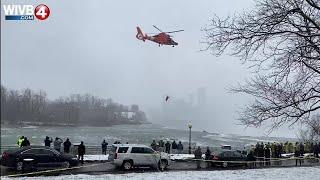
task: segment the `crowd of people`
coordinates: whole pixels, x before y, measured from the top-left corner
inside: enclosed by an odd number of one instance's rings
[[[180,140],[178,143],[178,145],[175,140],[171,143],[168,141],[166,143],[162,140],[159,140],[158,143],[154,140],[153,141],[151,144],[151,148],[156,151],[163,151],[169,154],[170,153],[176,153],[181,154],[183,151],[183,145]]]
[[[44,140],[44,142],[45,146],[50,147],[51,147],[51,143],[53,143],[53,148],[59,152],[62,152],[62,146],[60,145],[63,145],[63,152],[66,153],[70,153],[70,149],[72,144],[69,139],[70,138],[65,138],[67,139],[63,142],[64,141],[60,138],[58,137],[57,136],[53,142],[53,139],[48,137],[47,135]]]
[[[306,153],[312,153],[315,157],[319,157],[320,149],[320,143],[318,142],[313,142],[308,141],[304,142],[299,142],[293,143],[289,142],[281,143],[275,143],[277,142],[271,143],[269,142],[265,144],[263,142],[259,143],[259,142],[252,148],[253,152],[256,157],[280,158],[282,154],[288,154],[293,153],[297,156],[302,156]]]
[[[259,142],[254,146],[253,146],[248,154],[249,159],[252,160],[263,160],[267,161],[266,165],[271,164],[267,162],[269,161],[273,158],[282,158],[282,155],[288,154],[288,155],[292,154],[296,157],[304,157],[304,154],[307,153],[313,154],[314,157],[319,158],[320,148],[320,143],[316,142],[306,141],[307,142],[302,142],[290,143],[292,142],[279,143],[275,142],[271,143],[269,142],[265,144],[263,142],[259,143]],[[300,166],[303,161],[297,158],[296,162],[296,166],[297,165],[299,161]]]

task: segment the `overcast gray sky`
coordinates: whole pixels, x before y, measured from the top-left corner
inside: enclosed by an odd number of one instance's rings
[[[236,124],[237,110],[249,101],[248,97],[230,94],[227,89],[251,76],[250,71],[236,58],[225,55],[220,57],[213,56],[208,52],[199,52],[204,47],[200,43],[203,33],[200,29],[205,26],[213,15],[225,16],[250,9],[253,5],[253,0],[203,0],[199,1],[175,0],[164,0],[160,1],[140,0],[131,1],[119,0],[115,1],[97,0],[39,1],[13,1],[3,0],[0,4],[28,4],[37,5],[44,2],[51,10],[50,17],[44,21],[5,21],[2,7],[1,12],[1,72],[2,84],[12,89],[30,88],[34,90],[44,89],[50,99],[75,93],[87,93],[106,98],[110,97],[116,101],[125,104],[137,103],[146,111],[150,121],[154,121],[151,112],[160,108],[163,101],[163,96],[168,94],[173,98],[187,98],[190,93],[195,92],[200,87],[206,87],[207,92],[208,104],[212,110],[212,118],[206,122],[198,122],[195,118],[192,122],[197,130],[205,129],[209,131],[257,135],[264,135],[267,131],[263,129],[245,128]],[[135,38],[137,25],[145,32],[158,32],[152,26],[153,24],[165,31],[182,29],[186,31],[174,34],[174,40],[180,44],[176,47],[166,46],[158,47],[156,43],[139,41]],[[285,128],[271,134],[275,136],[282,136],[293,137],[296,133]]]

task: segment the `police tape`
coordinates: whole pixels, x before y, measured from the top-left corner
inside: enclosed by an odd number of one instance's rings
[[[315,159],[320,161],[320,158],[312,157],[308,157],[300,158],[302,157],[286,158],[270,158],[256,157],[259,158],[264,159],[263,161],[259,160],[253,161],[229,161],[213,160],[195,159],[189,159],[186,161],[190,160],[191,162],[194,161],[208,162],[219,163],[237,163],[241,164],[260,163],[266,163],[283,161],[296,160],[306,160]],[[104,162],[100,163],[87,165],[78,166],[74,167],[64,168],[55,169],[40,171],[25,173],[15,174],[4,176],[5,177],[18,177],[25,176],[42,174],[70,170],[84,168],[88,167],[92,167],[104,164],[110,162]],[[265,159],[269,159],[270,160],[265,160]]]
[[[261,163],[278,162],[282,161],[297,160],[306,160],[315,159],[320,161],[320,158],[312,157],[306,157],[302,158],[298,157],[293,157],[295,158],[264,158],[264,160],[248,161],[228,161],[216,160],[212,160],[196,159],[190,159],[188,160],[195,161],[211,162],[218,163],[236,163],[243,164],[248,163],[246,164],[253,163]],[[270,160],[265,160],[265,159],[269,159]],[[262,157],[261,158],[262,160]]]
[[[92,167],[107,163],[109,162],[104,162],[102,163],[87,165],[85,165],[73,167],[65,168],[54,169],[48,170],[40,171],[25,173],[15,174],[4,176],[5,177],[17,177],[33,175],[43,174],[48,173],[64,171],[69,170],[84,168],[88,167]]]

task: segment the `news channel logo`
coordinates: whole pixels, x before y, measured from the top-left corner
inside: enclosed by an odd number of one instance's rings
[[[48,6],[44,4],[40,4],[36,6],[32,5],[20,5],[22,4],[16,5],[11,5],[3,5],[3,9],[5,16],[5,20],[35,20],[35,18],[42,21],[42,20],[46,20],[49,16],[50,14],[50,10]]]

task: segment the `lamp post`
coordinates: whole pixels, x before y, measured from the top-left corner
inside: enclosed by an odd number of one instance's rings
[[[189,133],[189,154],[191,154],[191,130],[192,126],[191,122],[188,123]]]

